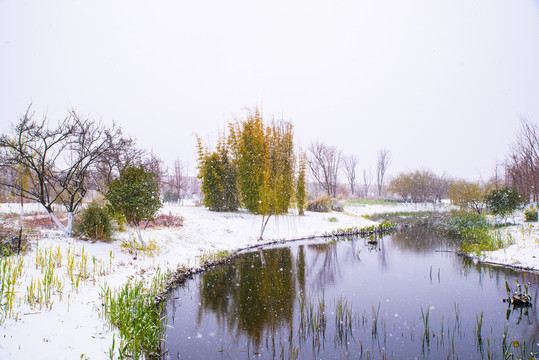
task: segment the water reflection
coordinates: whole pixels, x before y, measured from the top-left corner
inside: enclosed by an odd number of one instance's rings
[[[455,358],[464,359],[501,357],[504,330],[510,339],[538,347],[539,321],[536,311],[539,279],[536,274],[519,272],[497,267],[483,266],[464,259],[449,251],[454,249],[454,244],[436,234],[419,227],[380,239],[344,239],[337,241],[318,240],[271,247],[262,251],[243,254],[228,265],[216,268],[198,276],[190,283],[171,294],[171,299],[178,298],[178,303],[170,302],[167,341],[168,357],[173,358],[321,358]],[[506,297],[505,280],[512,284],[516,278],[522,283],[530,282],[533,305],[528,308],[514,308],[501,300]]]
[[[263,335],[267,329],[273,329],[292,322],[293,306],[296,296],[296,288],[297,274],[290,249],[282,248],[264,254],[265,264],[262,266],[262,261],[258,253],[252,253],[246,254],[237,260],[233,266],[220,267],[209,271],[200,279],[200,304],[197,321],[199,325],[207,312],[215,314],[220,327],[226,327],[228,331],[236,337],[245,335],[252,341],[252,345],[256,348],[260,346]]]

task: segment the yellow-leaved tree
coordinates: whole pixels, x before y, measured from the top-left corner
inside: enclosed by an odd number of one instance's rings
[[[294,148],[293,127],[291,123],[283,121],[273,121],[266,126],[259,108],[247,111],[246,119],[239,119],[228,124],[228,134],[219,140],[221,157],[221,161],[207,149],[198,140],[200,177],[203,185],[202,190],[206,198],[212,195],[212,191],[217,191],[219,198],[234,197],[239,199],[243,207],[253,214],[262,215],[262,224],[259,238],[262,239],[264,232],[269,220],[272,216],[286,214],[296,194],[296,189],[300,191],[300,198],[296,197],[298,204],[302,204],[300,210],[301,215],[305,197],[305,160],[298,163],[303,165],[303,170],[300,169],[298,178],[295,177],[297,164]],[[234,172],[233,178],[236,186],[223,186],[223,173]],[[230,171],[222,172],[221,165],[225,160]],[[212,166],[207,166],[208,161],[212,161]],[[228,191],[235,194],[227,195]]]

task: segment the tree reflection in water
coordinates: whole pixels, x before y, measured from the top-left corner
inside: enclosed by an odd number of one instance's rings
[[[208,271],[202,278],[200,286],[201,304],[199,311],[199,323],[205,310],[216,314],[220,326],[225,327],[237,337],[247,335],[255,348],[259,347],[266,331],[281,327],[292,322],[294,303],[296,296],[296,273],[293,264],[290,248],[281,248],[264,253],[265,265],[262,265],[259,253],[249,253],[236,260],[233,266],[221,267]]]

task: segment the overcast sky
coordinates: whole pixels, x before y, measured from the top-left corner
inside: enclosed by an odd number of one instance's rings
[[[195,166],[195,133],[211,141],[233,116],[243,116],[245,107],[261,107],[267,120],[273,116],[293,122],[298,141],[305,147],[316,140],[341,148],[343,152],[358,155],[360,168],[374,169],[377,150],[388,147],[393,155],[389,175],[424,167],[440,174],[472,179],[487,178],[493,173],[496,161],[502,161],[513,143],[522,115],[539,124],[539,0],[270,0],[190,0],[119,1],[105,0],[0,0],[0,132],[5,133],[31,102],[38,116],[46,114],[51,121],[65,117],[67,109],[74,108],[84,115],[109,123],[116,120],[145,149],[152,150],[169,165],[177,158],[189,164],[192,173]]]

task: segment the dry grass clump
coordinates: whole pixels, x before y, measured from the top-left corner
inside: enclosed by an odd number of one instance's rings
[[[331,199],[327,196],[321,196],[309,201],[308,202],[306,207],[307,211],[318,212],[330,212],[332,209],[332,203]]]
[[[306,211],[319,212],[326,212],[335,211],[340,212],[344,211],[343,205],[327,196],[321,196],[307,202]]]
[[[161,214],[156,217],[153,221],[149,222],[148,227],[148,228],[165,227],[169,227],[178,228],[182,226],[183,224],[184,218],[180,216],[174,215],[169,213],[168,215],[166,214]]]

